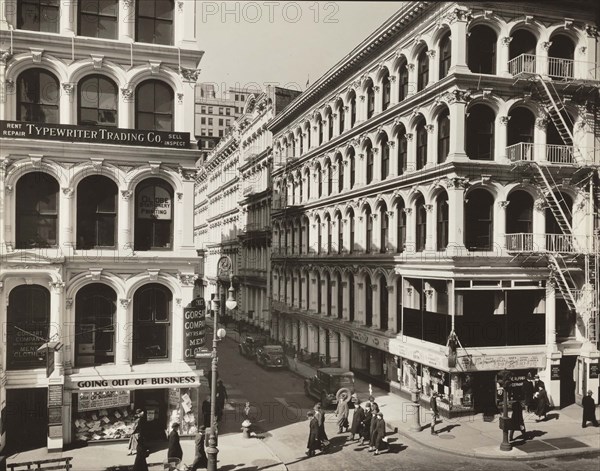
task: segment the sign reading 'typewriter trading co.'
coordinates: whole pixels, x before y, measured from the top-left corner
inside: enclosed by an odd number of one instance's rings
[[[0,137],[5,138],[33,139],[87,143],[95,143],[168,148],[190,148],[190,134],[183,132],[172,132],[118,128],[103,126],[83,126],[37,123],[9,121],[0,120]]]

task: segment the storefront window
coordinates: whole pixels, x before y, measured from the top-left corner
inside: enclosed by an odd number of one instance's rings
[[[73,433],[75,441],[84,441],[84,442],[105,440],[124,439],[128,438],[134,430],[135,418],[131,402],[131,395],[129,390],[102,390],[98,391],[83,392],[73,395],[74,418],[73,423]]]
[[[199,392],[198,388],[173,388],[168,390],[168,417],[167,430],[170,431],[173,423],[179,423],[181,427],[179,431],[180,435],[195,435],[198,430],[198,407],[201,402],[199,399]]]
[[[148,284],[137,290],[134,296],[134,334],[133,338],[134,348],[134,360],[139,363],[154,359],[167,359],[169,354],[169,344],[168,340],[170,329],[170,318],[172,299],[172,293],[165,287],[159,284]]]

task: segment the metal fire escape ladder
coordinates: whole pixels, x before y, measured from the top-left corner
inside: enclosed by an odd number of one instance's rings
[[[532,165],[536,168],[545,188],[542,192],[546,201],[554,216],[563,234],[573,237],[573,233],[571,223],[569,223],[569,219],[565,213],[564,208],[568,208],[560,192],[555,192],[554,190],[557,186],[549,170],[547,177],[543,167],[536,162],[532,162]]]
[[[566,266],[563,267],[554,254],[549,254],[548,256],[550,263],[549,267],[553,277],[559,288],[568,307],[572,311],[577,311],[576,300],[573,294],[573,281]],[[566,275],[570,278],[568,280]]]

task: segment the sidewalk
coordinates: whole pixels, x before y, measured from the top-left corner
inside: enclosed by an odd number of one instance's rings
[[[383,414],[388,429],[422,445],[457,455],[493,459],[535,459],[569,455],[576,455],[600,452],[600,436],[599,429],[589,425],[584,430],[581,426],[582,408],[576,405],[548,413],[548,421],[538,423],[534,414],[525,413],[525,425],[530,437],[529,441],[515,440],[511,451],[501,451],[499,447],[502,440],[502,434],[497,415],[492,422],[483,421],[483,414],[444,420],[436,425],[437,435],[430,434],[431,415],[428,409],[421,407],[420,416],[421,432],[410,431],[410,427],[414,422],[413,403],[402,397],[373,386],[373,394]],[[290,369],[302,377],[311,377],[317,371],[308,365],[290,358]],[[356,391],[363,402],[368,396],[369,384],[355,378]],[[516,432],[514,437],[519,437],[520,433]]]
[[[49,453],[45,448],[14,454],[8,457],[7,464],[63,457],[73,457],[72,464],[74,471],[124,471],[132,468],[135,457],[127,455],[127,442],[104,445],[95,445],[57,453]],[[241,433],[224,434],[219,437],[218,469],[223,469],[229,471],[255,469],[267,469],[271,471],[286,471],[286,467],[270,449],[267,445],[258,438],[244,439]],[[167,454],[167,446],[165,441],[164,447],[150,455],[147,459],[150,470],[155,471],[164,470],[163,464]],[[181,439],[181,443],[183,451],[183,462],[188,465],[192,464],[194,457],[194,440]]]

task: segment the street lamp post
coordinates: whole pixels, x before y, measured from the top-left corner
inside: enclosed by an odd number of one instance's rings
[[[508,388],[510,384],[510,377],[511,373],[507,370],[503,370],[498,375],[500,385],[502,389],[503,403],[503,414],[500,420],[500,427],[503,433],[503,439],[500,445],[500,451],[512,451],[512,446],[508,438],[511,427],[510,419],[508,416]]]
[[[217,312],[213,312],[213,343],[211,369],[211,401],[210,434],[208,438],[208,446],[206,447],[207,459],[207,471],[217,471],[217,457],[218,453],[217,442],[217,436],[218,430],[216,422],[216,399],[217,377],[217,362],[218,364],[217,347],[218,341],[223,339],[226,335],[225,329],[217,329],[218,325],[217,320]],[[233,297],[233,288],[229,287],[229,296],[226,302],[226,307],[232,311],[237,305]]]

